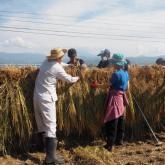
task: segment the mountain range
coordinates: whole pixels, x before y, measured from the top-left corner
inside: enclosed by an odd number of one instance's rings
[[[13,64],[11,65],[18,64],[41,64],[44,59],[45,59],[46,55],[37,53],[10,53],[0,52],[0,64]],[[146,65],[150,64],[154,64],[157,58],[158,59],[160,57],[165,59],[165,55],[160,55],[162,56],[147,56],[127,57],[131,62],[133,64]],[[96,65],[97,65],[100,60],[100,57],[94,55],[90,53],[81,53],[80,51],[79,56],[79,58],[82,58],[87,64]],[[64,61],[67,62],[69,60],[67,56],[65,56]]]

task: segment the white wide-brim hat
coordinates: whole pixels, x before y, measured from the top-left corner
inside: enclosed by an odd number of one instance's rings
[[[51,60],[54,59],[55,60],[63,57],[67,51],[67,49],[59,48],[55,48],[51,50],[49,56],[48,54],[47,59]]]

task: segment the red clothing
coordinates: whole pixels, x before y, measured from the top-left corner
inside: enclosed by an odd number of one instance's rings
[[[106,123],[107,122],[118,118],[124,114],[125,106],[129,105],[128,104],[128,100],[125,92],[116,90],[110,90],[106,101],[106,110],[104,119],[104,123]]]
[[[98,86],[99,85],[95,82],[93,82],[90,86],[92,87],[90,88],[96,89]]]

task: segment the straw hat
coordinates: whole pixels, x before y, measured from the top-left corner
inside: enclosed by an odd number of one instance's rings
[[[117,53],[113,54],[113,55],[111,60],[112,64],[119,66],[123,66],[128,63],[126,61],[124,58],[124,55],[120,53]]]
[[[51,50],[49,55],[47,57],[48,60],[50,60],[54,59],[55,60],[60,58],[64,56],[64,55],[67,51],[67,49],[57,48],[55,48]]]

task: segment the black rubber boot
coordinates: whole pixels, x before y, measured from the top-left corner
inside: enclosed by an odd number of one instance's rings
[[[64,159],[63,156],[62,157],[59,153],[58,155],[56,151],[55,152],[54,154],[55,156],[55,160],[58,161],[63,162],[62,164],[64,164]],[[54,139],[55,143],[54,141],[55,145],[55,151],[56,149],[57,151],[57,145],[58,141],[55,137],[55,141]]]
[[[107,142],[107,150],[111,152],[112,152],[113,147],[113,143],[112,140],[108,139]]]
[[[124,145],[123,144],[124,134],[122,133],[119,134],[118,132],[117,137],[115,141],[115,145],[118,146]]]
[[[37,135],[37,143],[36,150],[39,152],[44,152],[45,148],[44,142],[45,144],[44,136],[44,132],[39,132]]]
[[[117,140],[115,143],[116,146],[120,146],[123,145],[123,140]]]
[[[45,165],[61,164],[64,164],[64,158],[63,160],[62,156],[58,155],[58,157],[56,154],[57,142],[56,138],[52,138],[48,137],[46,139],[46,154],[45,163],[44,161]]]

